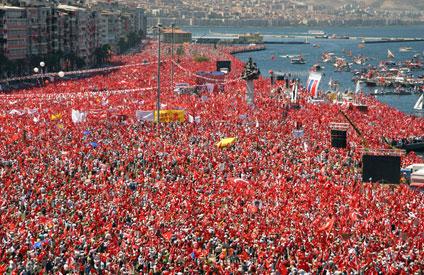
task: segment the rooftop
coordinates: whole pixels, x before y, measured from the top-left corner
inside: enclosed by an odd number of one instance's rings
[[[184,31],[180,29],[176,28],[175,27],[172,31],[172,28],[164,28],[162,32],[165,33],[172,33],[172,32],[176,34],[180,33],[181,34],[188,34],[191,32]]]
[[[20,7],[10,6],[0,5],[0,9],[5,10],[25,10],[25,8]]]
[[[70,11],[85,11],[86,9],[80,7],[67,5],[65,5],[61,4],[56,7],[59,9]]]

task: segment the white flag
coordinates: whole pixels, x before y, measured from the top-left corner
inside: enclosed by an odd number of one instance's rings
[[[22,110],[18,110],[14,109],[10,111],[9,114],[12,115],[20,115],[18,116],[25,114],[26,112]]]
[[[298,85],[296,82],[293,86],[293,87],[291,95],[291,102],[293,103],[297,102],[298,92]]]
[[[87,115],[87,113],[72,109],[72,115],[71,113],[72,120],[74,123],[78,123],[86,121]]]
[[[207,83],[205,84],[209,93],[212,93],[214,90],[214,86],[216,85],[211,83]]]
[[[190,124],[191,123],[200,123],[200,116],[196,116],[194,117],[189,114],[188,116]]]
[[[154,111],[145,111],[137,110],[136,113],[136,118],[140,121],[154,121]]]

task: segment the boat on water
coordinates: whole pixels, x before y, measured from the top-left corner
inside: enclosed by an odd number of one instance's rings
[[[360,56],[356,56],[353,58],[353,62],[358,65],[364,65],[366,63],[367,59],[366,57],[359,55]]]
[[[325,68],[323,67],[319,64],[314,64],[310,69],[310,71],[317,72],[321,71]]]
[[[334,54],[335,53],[324,52],[321,57],[322,61],[325,63],[332,61]]]
[[[346,35],[338,35],[334,34],[329,37],[331,39],[350,39],[350,37]]]
[[[305,64],[306,62],[306,60],[301,56],[298,56],[290,58],[290,63],[293,64]]]
[[[417,152],[423,152],[424,150],[424,137],[408,137],[410,138],[405,138],[398,140],[383,138],[384,141],[389,145],[396,148],[400,149],[405,150],[408,152],[412,151]]]
[[[412,92],[411,91],[406,89],[402,87],[398,87],[394,90],[393,94],[396,95],[412,95]]]
[[[309,29],[308,34],[317,36],[321,35],[325,35],[325,32],[321,30],[310,30]]]
[[[400,47],[399,50],[399,52],[408,52],[412,51],[412,47]]]
[[[318,39],[328,39],[328,35],[324,35],[326,34],[322,35],[315,35],[315,38]]]
[[[337,57],[334,64],[335,70],[335,72],[346,72],[350,71],[350,64],[343,58]]]
[[[388,48],[387,53],[387,57],[388,59],[392,59],[396,57],[395,56]]]
[[[414,110],[419,111],[423,111],[424,109],[423,110],[424,104],[424,94],[423,92],[417,101],[414,106]]]

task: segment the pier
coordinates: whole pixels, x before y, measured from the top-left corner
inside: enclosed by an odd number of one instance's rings
[[[255,45],[257,46],[253,46],[241,47],[237,48],[229,52],[232,54],[246,53],[251,52],[261,51],[266,50],[266,47],[263,45]]]
[[[366,40],[362,43],[367,44],[371,44],[388,43],[395,43],[414,42],[420,42],[424,41],[424,38],[395,38],[391,39],[382,38],[375,40]]]

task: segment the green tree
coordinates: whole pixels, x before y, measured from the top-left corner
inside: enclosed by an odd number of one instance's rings
[[[94,53],[96,65],[104,64],[110,60],[112,54],[111,47],[109,44],[106,44],[102,46],[95,49]]]
[[[119,51],[120,53],[124,53],[128,48],[129,43],[127,43],[127,42],[124,38],[120,38],[119,42],[118,40],[118,45]]]
[[[182,45],[181,45],[177,48],[176,53],[179,57],[180,56],[184,55],[184,49]]]

